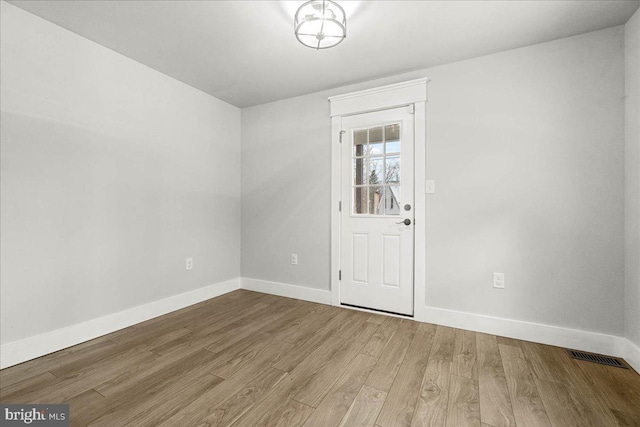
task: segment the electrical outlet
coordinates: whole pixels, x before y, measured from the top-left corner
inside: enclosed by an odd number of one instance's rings
[[[504,273],[498,273],[494,272],[493,275],[493,286],[494,288],[503,289],[505,288],[505,277]]]
[[[186,264],[185,262],[186,268],[186,270],[192,270],[193,268],[193,258],[186,258]]]
[[[291,255],[291,264],[294,265],[298,265],[298,255],[293,253]]]

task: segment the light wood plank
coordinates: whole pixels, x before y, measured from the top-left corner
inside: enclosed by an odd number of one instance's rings
[[[450,384],[450,388],[447,411],[446,427],[460,427],[469,426],[471,427],[480,426],[480,409],[477,383],[473,380],[455,375],[451,375]]]
[[[395,378],[376,423],[379,427],[396,426],[410,426],[423,377],[425,372],[430,352],[436,332],[436,325],[421,323],[418,328]]]
[[[517,425],[523,427],[529,426],[536,427],[540,427],[551,426],[547,413],[526,360],[520,348],[504,345],[499,345],[499,349],[503,363],[513,409]]]
[[[477,380],[477,363],[476,340],[476,336],[475,332],[462,330],[456,330],[453,352],[452,374],[465,377],[471,379]]]
[[[435,359],[453,361],[455,339],[456,335],[456,329],[443,326],[437,326],[436,333],[429,358],[436,360]]]
[[[132,390],[131,394],[118,396],[113,398],[107,398],[103,407],[96,409],[96,413],[101,415],[87,425],[94,427],[129,426],[156,425],[177,412],[195,398],[220,384],[224,380],[209,374],[204,375],[192,373],[191,374],[178,378],[158,388],[152,393],[145,393],[141,394],[136,391]]]
[[[478,378],[481,421],[488,424],[498,427],[509,426],[515,426],[515,421],[509,391],[497,342],[496,337],[491,335],[476,333],[476,339],[478,363]]]
[[[356,357],[360,350],[359,346],[354,346],[350,341],[343,341],[342,345],[334,353],[321,364],[315,367],[313,374],[309,379],[294,395],[295,400],[312,407],[317,407],[326,394],[348,367],[350,362]]]
[[[270,336],[266,334],[257,334],[250,337],[252,339],[248,342],[238,346],[238,351],[234,348],[229,351],[219,354],[210,372],[219,377],[227,379],[231,377],[238,371],[258,357],[269,347],[270,341]]]
[[[314,409],[291,398],[289,398],[285,403],[274,411],[266,414],[255,426],[276,427],[295,427],[303,425],[306,419],[310,416]]]
[[[538,389],[550,421],[552,425],[557,426],[596,427],[601,424],[593,424],[594,419],[588,416],[589,408],[585,408],[573,399],[567,387],[563,384],[535,378],[535,382]]]
[[[29,376],[22,381],[15,383],[11,383],[7,386],[2,387],[0,391],[0,400],[4,403],[16,402],[25,399],[23,403],[31,403],[24,390],[41,390],[61,382],[61,380],[49,372],[44,372],[34,376]]]
[[[3,395],[2,402],[11,403],[36,403],[44,401],[48,403],[64,403],[69,399],[85,391],[102,382],[119,375],[124,375],[150,363],[157,359],[157,354],[135,348],[108,358],[95,361],[92,365],[83,360],[79,361],[77,371],[68,378],[57,380],[42,384],[38,387],[26,387],[9,395]],[[95,359],[92,354],[91,359]]]
[[[563,384],[575,405],[576,411],[583,411],[580,419],[585,420],[583,425],[605,426],[616,425],[615,417],[607,405],[605,398],[601,390],[591,386],[589,381],[579,367],[568,355],[564,349],[556,347],[522,341],[521,347],[535,378],[544,381]],[[602,383],[601,387],[606,387],[607,383]]]
[[[404,359],[407,350],[417,329],[418,323],[408,320],[402,320],[396,332],[390,340],[373,371],[372,371],[365,384],[372,388],[375,388],[386,392],[390,390],[398,370]]]
[[[360,391],[340,424],[340,427],[368,427],[373,426],[376,420],[386,398],[387,394],[386,392],[372,388],[368,386],[364,385]]]
[[[174,353],[164,356],[157,357],[141,365],[139,369],[134,369],[114,375],[111,379],[100,382],[93,388],[105,397],[113,396],[125,393],[129,390],[137,386],[147,387],[151,384],[170,378],[174,375],[184,374],[185,370],[190,370],[201,364],[206,364],[207,368],[211,366],[215,360],[217,356],[207,350],[194,348],[187,352],[181,353]]]
[[[302,391],[307,396],[313,399],[318,398],[322,399],[327,390],[333,385],[331,376],[327,378],[319,378],[320,372],[324,372],[324,376],[329,375],[330,371],[327,367],[332,366],[338,357],[343,364],[345,355],[348,351],[344,340],[337,336],[331,336],[291,372],[287,378],[276,386],[268,396],[262,399],[250,410],[233,424],[239,426],[254,426],[263,420],[265,414],[280,410],[290,397],[295,396]],[[334,376],[333,381],[338,380]]]
[[[375,331],[380,326],[367,321],[368,315],[365,313],[358,311],[350,310],[349,316],[345,322],[336,330],[336,334],[346,340],[351,340],[363,345],[368,341]],[[366,331],[366,335],[363,335],[363,331]]]
[[[600,389],[600,397],[606,404],[608,408],[627,413],[632,413],[636,412],[640,401],[640,382],[637,381],[637,375],[630,370],[618,368],[614,368],[594,363],[579,361],[573,361],[585,375],[591,388],[598,384]]]
[[[367,318],[367,322],[375,323],[380,325],[384,323],[386,319],[391,318],[390,316],[381,315],[377,314],[373,314]]]
[[[325,397],[305,423],[305,427],[321,427],[338,425],[349,409],[375,364],[377,359],[361,354],[355,357],[350,366]]]
[[[0,387],[4,388],[32,377],[43,374],[48,371],[64,365],[69,365],[100,353],[106,352],[119,345],[115,342],[111,341],[105,337],[101,337],[45,356],[5,369],[0,370]]]
[[[299,345],[307,341],[312,334],[317,331],[319,325],[324,325],[332,320],[336,314],[332,307],[323,305],[319,305],[311,311],[309,311],[301,318],[303,319],[296,327],[291,329],[286,335],[282,337],[284,341],[295,345]]]
[[[286,355],[273,366],[279,369],[288,372],[290,372],[312,353],[317,350],[320,345],[335,335],[335,331],[339,328],[346,319],[348,314],[345,310],[337,315],[317,332],[312,335],[304,342],[300,344],[294,345],[295,350]]]
[[[222,353],[244,339],[248,338],[253,334],[262,332],[265,329],[273,322],[286,317],[287,313],[295,309],[295,306],[290,304],[287,300],[282,302],[272,304],[265,309],[267,311],[260,311],[246,318],[236,326],[232,325],[217,333],[208,337],[206,345],[207,350],[217,353]]]
[[[531,370],[537,378],[549,381],[557,381],[564,382],[572,379],[567,366],[571,366],[571,360],[562,350],[555,347],[529,342],[521,342],[520,346],[529,364]]]
[[[387,319],[383,322],[363,348],[362,353],[369,356],[379,358],[399,326],[402,319],[391,317],[387,317]]]
[[[514,347],[521,348],[521,343],[522,341],[506,337],[497,336],[497,340],[498,344],[507,345]]]
[[[224,408],[220,411],[217,405],[223,405],[230,396],[239,395],[244,390],[254,390],[253,402],[245,407],[243,413],[262,400],[266,399],[268,394],[257,391],[259,386],[261,391],[268,386],[269,379],[277,373],[270,371],[269,367],[285,354],[291,351],[293,345],[274,341],[267,350],[250,364],[242,369],[229,379],[200,396],[173,416],[161,424],[164,427],[169,427],[177,425],[198,425],[202,422],[210,422],[215,426],[214,420],[221,421],[229,417],[224,417]],[[280,385],[282,380],[272,385],[271,390]]]
[[[227,313],[223,313],[212,321],[209,319],[201,319],[203,326],[198,327],[194,327],[194,333],[155,347],[151,348],[152,351],[161,355],[165,355],[174,352],[182,352],[192,348],[204,348],[212,344],[217,338],[230,330],[244,326],[255,321],[255,316],[260,314],[269,312],[271,305],[265,302],[261,302],[254,305],[253,310],[243,310],[232,316]],[[215,348],[210,351],[217,352]]]
[[[226,399],[219,405],[217,405],[213,411],[198,419],[186,420],[183,415],[170,419],[166,425],[230,425],[242,416],[245,412],[249,410],[257,400],[266,395],[274,387],[288,375],[286,373],[273,368],[270,368],[260,374],[244,386],[237,392]],[[216,400],[210,400],[206,403],[215,405]]]
[[[417,402],[411,425],[412,427],[441,426],[445,425],[449,398],[451,367],[452,362],[440,359],[430,359],[427,364],[425,374],[421,384],[420,391]]]
[[[620,411],[614,409],[612,411],[616,419],[616,420],[620,427],[636,427],[640,426],[640,414],[636,413],[628,413]]]
[[[101,408],[105,403],[105,398],[94,390],[90,389],[64,402],[69,405],[70,411],[70,423],[72,427],[79,426],[84,426],[88,424],[90,420],[95,417],[95,408]]]

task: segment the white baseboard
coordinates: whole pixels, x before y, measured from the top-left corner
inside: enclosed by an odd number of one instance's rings
[[[240,288],[240,279],[236,278],[191,291],[169,297],[67,327],[17,341],[5,344],[0,347],[0,369],[15,365],[107,334],[194,304],[222,295]]]
[[[425,307],[424,311],[416,316],[416,320],[436,324],[522,340],[602,354],[618,357],[627,357],[624,344],[625,338],[617,336],[542,324],[455,311],[431,307]]]
[[[294,285],[248,278],[241,278],[241,287],[248,290],[280,296],[297,299],[324,304],[331,305],[331,291],[301,286]]]
[[[625,360],[634,370],[640,374],[640,347],[636,345],[629,340],[624,338],[624,352],[623,356],[622,356]]]
[[[236,278],[139,306],[85,322],[6,344],[0,346],[0,370],[98,337],[241,288],[258,292],[331,305],[331,291],[248,278]],[[640,348],[627,339],[617,336],[547,325],[449,310],[430,307],[426,307],[422,312],[417,313],[414,320],[506,337],[620,357],[624,358],[636,371],[640,372]]]

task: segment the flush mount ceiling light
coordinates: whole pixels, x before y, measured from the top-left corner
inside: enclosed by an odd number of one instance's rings
[[[335,2],[330,0],[312,0],[306,2],[299,7],[295,15],[294,25],[294,29],[296,37],[303,45],[316,49],[325,49],[335,46],[344,40],[346,36],[346,16],[342,7]]]

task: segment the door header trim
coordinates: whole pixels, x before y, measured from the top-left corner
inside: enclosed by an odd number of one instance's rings
[[[340,95],[329,97],[330,105],[330,117],[349,115],[402,106],[427,101],[427,90],[428,78],[422,78],[359,91]]]

